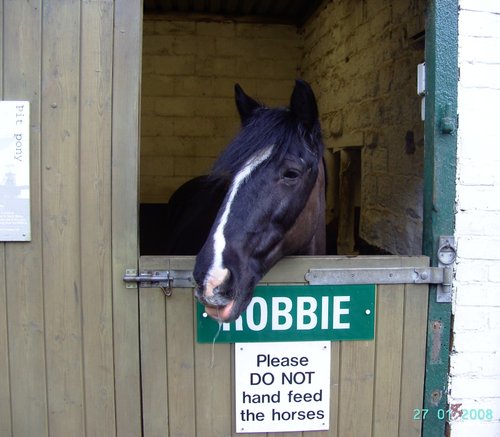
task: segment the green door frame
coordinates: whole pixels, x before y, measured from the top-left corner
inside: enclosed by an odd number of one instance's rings
[[[426,65],[425,142],[424,183],[424,254],[429,256],[433,266],[437,266],[437,253],[439,236],[454,235],[455,224],[456,162],[457,136],[456,131],[458,64],[458,0],[429,0],[427,11],[425,59]],[[430,288],[428,319],[427,349],[424,397],[424,407],[428,412],[423,422],[422,435],[426,437],[441,437],[445,435],[446,428],[447,392],[450,350],[451,316],[451,303],[436,303],[436,286]]]

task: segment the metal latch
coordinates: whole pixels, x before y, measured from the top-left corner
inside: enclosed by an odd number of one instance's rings
[[[196,285],[191,270],[148,270],[140,271],[138,275],[136,269],[127,269],[123,279],[126,284],[126,288],[135,288],[138,286],[141,288],[160,288],[167,297],[172,295],[173,288],[191,288]]]
[[[439,240],[439,247],[437,252],[438,266],[449,272],[448,277],[442,282],[437,285],[436,300],[438,302],[448,303],[452,301],[452,296],[453,266],[456,260],[457,255],[454,237],[452,236],[441,236]]]

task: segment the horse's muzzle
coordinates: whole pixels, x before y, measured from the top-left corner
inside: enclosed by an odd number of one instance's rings
[[[221,287],[215,287],[212,294],[204,294],[204,287],[198,286],[195,290],[195,296],[200,303],[205,307],[205,312],[212,318],[220,322],[226,322],[233,320],[232,311],[234,303],[234,299],[226,294]]]
[[[213,294],[208,296],[203,293],[203,287],[197,287],[195,291],[196,297],[201,304],[205,306],[219,307],[223,307],[229,304],[233,299],[218,291],[218,287],[216,287]]]

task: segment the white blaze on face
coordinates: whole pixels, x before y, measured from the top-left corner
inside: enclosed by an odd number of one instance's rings
[[[273,149],[273,145],[252,156],[239,172],[235,176],[229,191],[228,198],[216,229],[213,236],[214,248],[214,256],[212,265],[207,274],[204,285],[205,287],[205,295],[210,296],[214,294],[214,289],[224,282],[229,274],[229,270],[224,267],[222,256],[226,243],[224,232],[235,196],[247,177],[261,164],[269,158]]]

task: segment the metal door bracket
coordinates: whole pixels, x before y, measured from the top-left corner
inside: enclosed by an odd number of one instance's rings
[[[156,271],[148,270],[140,271],[138,275],[136,269],[127,269],[123,279],[126,284],[126,288],[161,288],[167,297],[172,295],[172,290],[175,288],[191,288],[195,286],[195,282],[191,270],[160,270]]]
[[[440,284],[448,281],[449,273],[445,268],[433,267],[414,268],[412,267],[401,267],[397,268],[345,268],[323,269],[310,269],[305,276],[306,281],[313,285],[338,285],[361,284]]]
[[[436,300],[437,302],[448,303],[452,301],[452,290],[453,270],[456,258],[457,257],[455,241],[453,236],[441,236],[439,239],[439,247],[437,252],[438,266],[446,270],[448,273],[445,281],[437,285]]]
[[[322,269],[310,269],[305,275],[305,280],[312,285],[338,285],[361,284],[437,284],[436,302],[451,302],[452,285],[453,279],[454,265],[456,258],[456,251],[454,238],[451,236],[444,236],[439,238],[439,248],[437,253],[438,267],[427,267],[419,268],[407,267],[385,268],[344,268]]]

